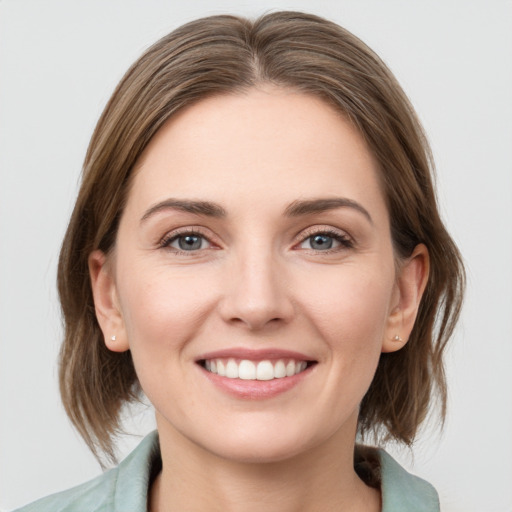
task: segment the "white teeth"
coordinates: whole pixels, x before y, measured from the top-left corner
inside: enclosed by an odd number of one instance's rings
[[[242,360],[237,363],[233,357],[227,360],[217,359],[205,360],[204,365],[205,369],[210,372],[233,379],[252,380],[259,380],[264,381],[283,378],[292,376],[302,372],[307,368],[307,362],[303,361],[287,360],[289,361],[279,360],[273,362],[266,360],[256,362],[249,360]]]
[[[283,361],[279,360],[275,365],[274,370],[274,377],[277,378],[281,378],[286,377],[286,367]]]
[[[255,364],[251,361],[247,360],[242,360],[238,366],[239,378],[245,380],[255,380],[256,378],[257,372]]]
[[[260,361],[257,366],[256,375],[257,380],[270,380],[274,379],[274,367],[270,361]]]
[[[238,366],[234,360],[230,359],[227,363],[226,368],[226,377],[234,379],[239,377]]]

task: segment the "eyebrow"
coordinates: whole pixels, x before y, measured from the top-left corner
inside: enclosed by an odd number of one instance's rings
[[[298,200],[291,203],[285,210],[285,215],[292,217],[300,216],[324,212],[339,208],[351,208],[363,214],[372,225],[373,223],[373,219],[367,210],[359,203],[353,200],[346,198],[319,198],[321,199],[303,200]]]
[[[303,200],[297,200],[292,202],[285,210],[285,215],[289,217],[295,217],[318,213],[340,208],[352,208],[364,215],[371,224],[374,224],[370,214],[362,205],[355,201],[347,198],[319,198],[321,199]],[[226,210],[215,202],[174,199],[170,198],[154,205],[145,212],[140,221],[143,222],[153,215],[165,210],[177,210],[189,213],[217,218],[221,218],[226,217]]]
[[[181,200],[170,198],[158,203],[147,210],[141,218],[141,222],[143,222],[153,215],[165,210],[177,210],[189,213],[211,217],[220,218],[226,216],[226,211],[219,205],[215,203],[207,201]]]

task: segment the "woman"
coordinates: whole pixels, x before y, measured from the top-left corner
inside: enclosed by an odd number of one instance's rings
[[[432,184],[430,152],[413,110],[390,71],[362,42],[337,25],[308,14],[284,12],[266,15],[254,22],[230,16],[209,17],[183,26],[156,43],[129,70],[114,93],[97,126],[86,157],[82,185],[63,245],[59,266],[59,289],[66,328],[60,363],[61,394],[69,416],[96,456],[114,460],[113,437],[120,429],[120,408],[144,392],[155,407],[158,433],[150,435],[121,465],[87,484],[28,506],[24,510],[261,510],[340,510],[361,511],[438,510],[437,494],[429,484],[405,472],[385,451],[355,445],[356,434],[411,444],[433,401],[439,399],[443,416],[446,396],[442,356],[460,311],[464,277],[459,253],[439,218]]]

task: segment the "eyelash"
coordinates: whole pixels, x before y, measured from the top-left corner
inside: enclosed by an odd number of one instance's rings
[[[333,239],[341,245],[339,247],[331,248],[324,250],[317,250],[310,248],[305,250],[318,254],[328,254],[348,249],[354,248],[354,240],[348,235],[332,229],[318,228],[313,228],[301,233],[299,242],[294,245],[294,249],[298,247],[309,239],[319,235],[323,235]],[[171,246],[172,243],[182,237],[189,236],[194,236],[199,237],[211,245],[213,244],[209,238],[200,229],[187,227],[172,232],[163,237],[159,244],[160,248],[172,250],[175,254],[179,255],[190,256],[195,254],[205,249],[190,250],[188,251],[179,249]]]
[[[199,237],[204,240],[209,244],[213,244],[212,243],[209,238],[197,228],[190,228],[186,227],[172,232],[165,235],[160,242],[159,245],[160,248],[171,250],[173,252],[178,255],[191,256],[195,254],[204,249],[192,250],[188,251],[179,249],[171,246],[172,243],[182,237],[189,236],[194,236]]]
[[[295,247],[299,246],[308,240],[318,235],[324,235],[337,241],[341,245],[338,247],[332,248],[320,251],[321,250],[309,249],[304,249],[318,254],[330,254],[336,252],[354,248],[354,241],[350,236],[346,234],[333,229],[319,228],[313,228],[301,234],[299,243],[295,245]]]

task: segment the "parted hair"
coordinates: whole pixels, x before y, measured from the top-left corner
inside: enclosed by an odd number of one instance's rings
[[[178,111],[209,96],[241,92],[264,83],[318,96],[349,119],[362,135],[379,166],[379,177],[389,212],[396,262],[408,257],[418,243],[426,244],[430,257],[430,272],[415,324],[407,345],[397,352],[381,354],[376,374],[360,406],[359,434],[376,435],[379,440],[391,439],[411,445],[420,425],[436,403],[441,420],[446,412],[446,385],[442,355],[459,316],[465,280],[461,256],[440,219],[433,182],[434,169],[429,146],[417,116],[396,79],[379,57],[354,35],[334,23],[316,16],[297,12],[272,12],[253,21],[236,16],[222,15],[200,19],[181,26],[151,46],[125,74],[105,108],[94,131],[85,157],[80,191],[62,244],[58,269],[58,287],[65,328],[59,363],[60,390],[67,414],[97,458],[115,461],[114,438],[122,429],[121,412],[124,405],[142,396],[130,352],[109,352],[96,318],[87,259],[96,248],[108,255],[116,244],[116,235],[137,160],[159,128]]]

